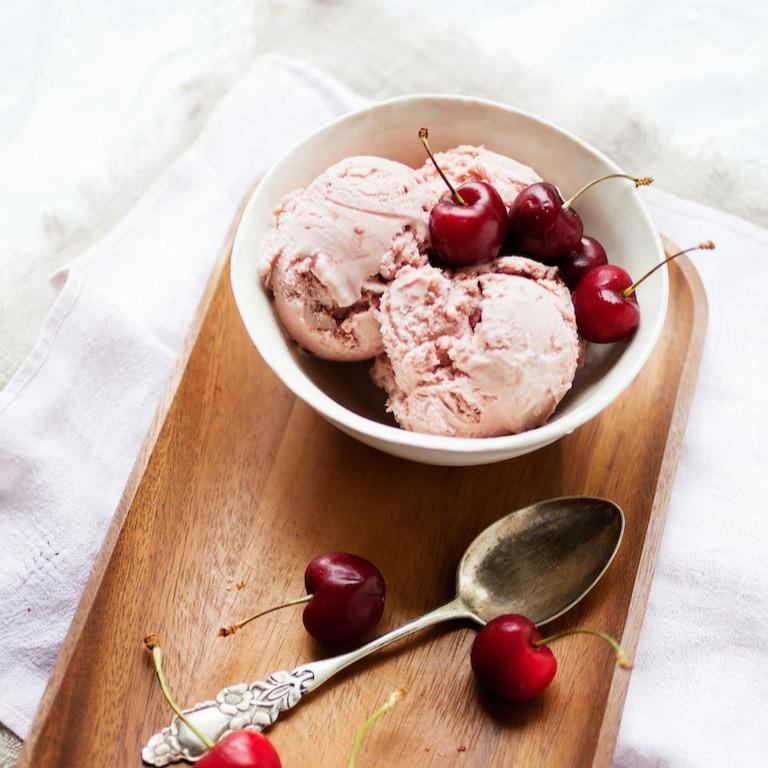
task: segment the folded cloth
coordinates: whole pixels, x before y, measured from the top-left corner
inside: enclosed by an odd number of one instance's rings
[[[195,145],[175,162],[116,229],[55,279],[62,289],[33,353],[0,396],[0,526],[4,553],[0,565],[0,721],[25,735],[85,581],[131,469],[237,203],[248,186],[288,144],[329,119],[362,103],[358,97],[312,69],[287,58],[266,57],[224,98]],[[768,578],[760,563],[768,526],[761,512],[768,483],[764,467],[768,457],[763,436],[768,420],[761,389],[768,367],[762,355],[762,328],[768,327],[768,306],[760,297],[768,276],[768,233],[736,219],[655,191],[646,197],[661,230],[685,246],[712,237],[720,250],[697,258],[710,299],[710,331],[670,511],[668,526],[631,684],[616,757],[618,765],[721,766],[754,763],[764,752],[768,680]]]

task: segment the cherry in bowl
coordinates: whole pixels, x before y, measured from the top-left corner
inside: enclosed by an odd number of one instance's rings
[[[448,266],[458,268],[486,263],[498,257],[507,231],[507,209],[500,195],[493,186],[483,181],[469,182],[454,188],[438,164],[429,146],[427,128],[419,130],[419,137],[429,157],[448,188],[448,192],[433,206],[429,216],[429,228],[431,245],[440,261]]]
[[[655,266],[638,280],[633,282],[629,274],[620,266],[607,264],[598,266],[586,273],[579,281],[572,293],[572,298],[578,331],[583,338],[592,343],[609,343],[618,341],[628,337],[638,328],[640,321],[640,311],[636,293],[637,287],[661,267],[679,256],[697,250],[712,250],[715,246],[710,240],[698,245],[673,254]]]
[[[569,289],[573,291],[582,277],[593,268],[607,264],[608,260],[607,254],[601,243],[593,237],[584,235],[578,245],[557,263],[560,274]]]
[[[536,182],[522,189],[509,208],[509,225],[505,250],[527,256],[553,265],[570,252],[578,249],[583,235],[583,224],[580,216],[572,207],[574,202],[592,186],[609,179],[619,178],[632,180],[636,187],[652,183],[651,177],[636,177],[621,173],[612,173],[594,180],[585,186],[565,201],[556,186],[548,182]]]

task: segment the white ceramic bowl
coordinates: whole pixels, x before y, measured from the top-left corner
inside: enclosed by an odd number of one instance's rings
[[[245,326],[264,360],[289,389],[337,427],[362,442],[394,455],[426,463],[448,465],[479,465],[516,457],[550,444],[596,416],[627,387],[647,359],[661,331],[667,305],[668,277],[663,269],[639,288],[638,298],[642,314],[639,330],[628,343],[589,346],[586,365],[577,375],[573,387],[546,425],[521,434],[489,438],[457,438],[415,433],[398,428],[384,409],[384,394],[368,380],[368,363],[335,363],[316,359],[302,352],[285,335],[274,312],[270,296],[257,278],[256,257],[262,240],[271,225],[273,209],[285,193],[306,185],[329,166],[349,155],[380,155],[418,168],[426,158],[416,135],[420,126],[430,127],[432,148],[440,151],[459,144],[480,144],[534,167],[544,179],[557,184],[566,196],[597,176],[622,169],[594,148],[570,134],[531,115],[491,102],[468,98],[434,95],[414,95],[379,103],[335,121],[294,146],[265,176],[249,200],[236,234],[231,261],[231,278],[235,298]],[[625,267],[632,276],[639,276],[664,257],[661,241],[637,192],[629,182],[609,181],[594,188],[580,199],[576,208],[584,220],[586,232],[598,238],[605,246],[612,262]],[[253,407],[270,407],[266,402]]]

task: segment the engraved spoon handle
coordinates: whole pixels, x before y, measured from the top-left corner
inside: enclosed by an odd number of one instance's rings
[[[338,656],[306,664],[289,671],[274,672],[267,680],[232,685],[220,691],[215,700],[202,703],[184,711],[185,716],[203,733],[215,742],[232,731],[242,728],[261,731],[273,724],[280,714],[296,705],[306,693],[316,688],[344,668],[394,642],[429,626],[449,620],[463,618],[477,619],[458,598],[367,643],[359,648]],[[151,765],[164,766],[179,760],[195,762],[205,754],[204,746],[178,718],[174,717],[170,725],[153,736],[142,751],[142,759]]]

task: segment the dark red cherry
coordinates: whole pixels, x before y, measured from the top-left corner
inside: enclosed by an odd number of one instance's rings
[[[557,661],[551,650],[547,646],[537,647],[534,643],[542,638],[532,621],[524,616],[516,614],[501,615],[487,623],[477,635],[472,646],[471,655],[472,668],[479,681],[484,687],[507,701],[521,703],[530,701],[548,687],[557,672]]]
[[[593,268],[608,263],[606,251],[598,240],[589,236],[583,236],[576,248],[572,250],[557,263],[561,276],[568,287],[573,290],[584,275]]]
[[[488,262],[498,257],[506,235],[508,219],[506,207],[500,195],[493,186],[485,182],[468,182],[455,189],[436,162],[428,143],[428,132],[425,127],[419,130],[419,137],[429,157],[448,188],[449,192],[438,200],[430,212],[429,220],[430,242],[439,260],[446,265],[459,268]]]
[[[462,267],[486,263],[498,257],[505,237],[507,226],[507,212],[504,202],[494,187],[484,182],[469,182],[457,188],[456,193],[464,202],[459,204],[450,193],[443,196],[430,211],[429,226],[431,244],[439,259],[448,266]]]
[[[304,604],[303,621],[308,632],[319,641],[330,643],[358,639],[372,630],[382,616],[385,594],[385,582],[379,570],[368,560],[359,556],[343,552],[330,552],[315,557],[305,569],[305,583],[307,594],[260,611],[237,623],[218,629],[218,635],[224,637],[231,635],[247,624],[264,615],[286,607]]]
[[[590,342],[607,343],[618,341],[632,334],[638,327],[640,320],[640,311],[634,290],[628,291],[633,283],[632,279],[624,269],[615,265],[603,265],[595,268],[582,277],[572,294],[577,326],[580,335]]]
[[[509,222],[507,242],[507,249],[552,264],[570,251],[577,248],[583,233],[583,224],[576,211],[569,207],[564,207],[564,201],[556,187],[552,184],[545,182],[537,182],[524,188],[515,199],[509,209]]]
[[[509,224],[506,250],[535,258],[546,263],[554,263],[578,247],[583,234],[582,220],[572,207],[576,199],[593,186],[608,179],[617,178],[630,179],[637,186],[649,185],[653,180],[649,177],[638,178],[622,173],[612,173],[594,180],[583,187],[565,202],[555,186],[547,182],[537,182],[524,188],[515,199],[509,209]]]
[[[240,729],[230,733],[215,744],[197,763],[198,768],[281,768],[281,763],[277,752],[268,739],[260,733],[244,729]]]
[[[356,555],[342,552],[331,552],[319,556],[312,560],[305,571],[305,583],[307,591],[312,597],[303,611],[303,622],[308,632],[319,641],[331,643],[353,640],[361,637],[373,629],[382,616],[385,596],[385,582],[380,572],[370,561]]]

